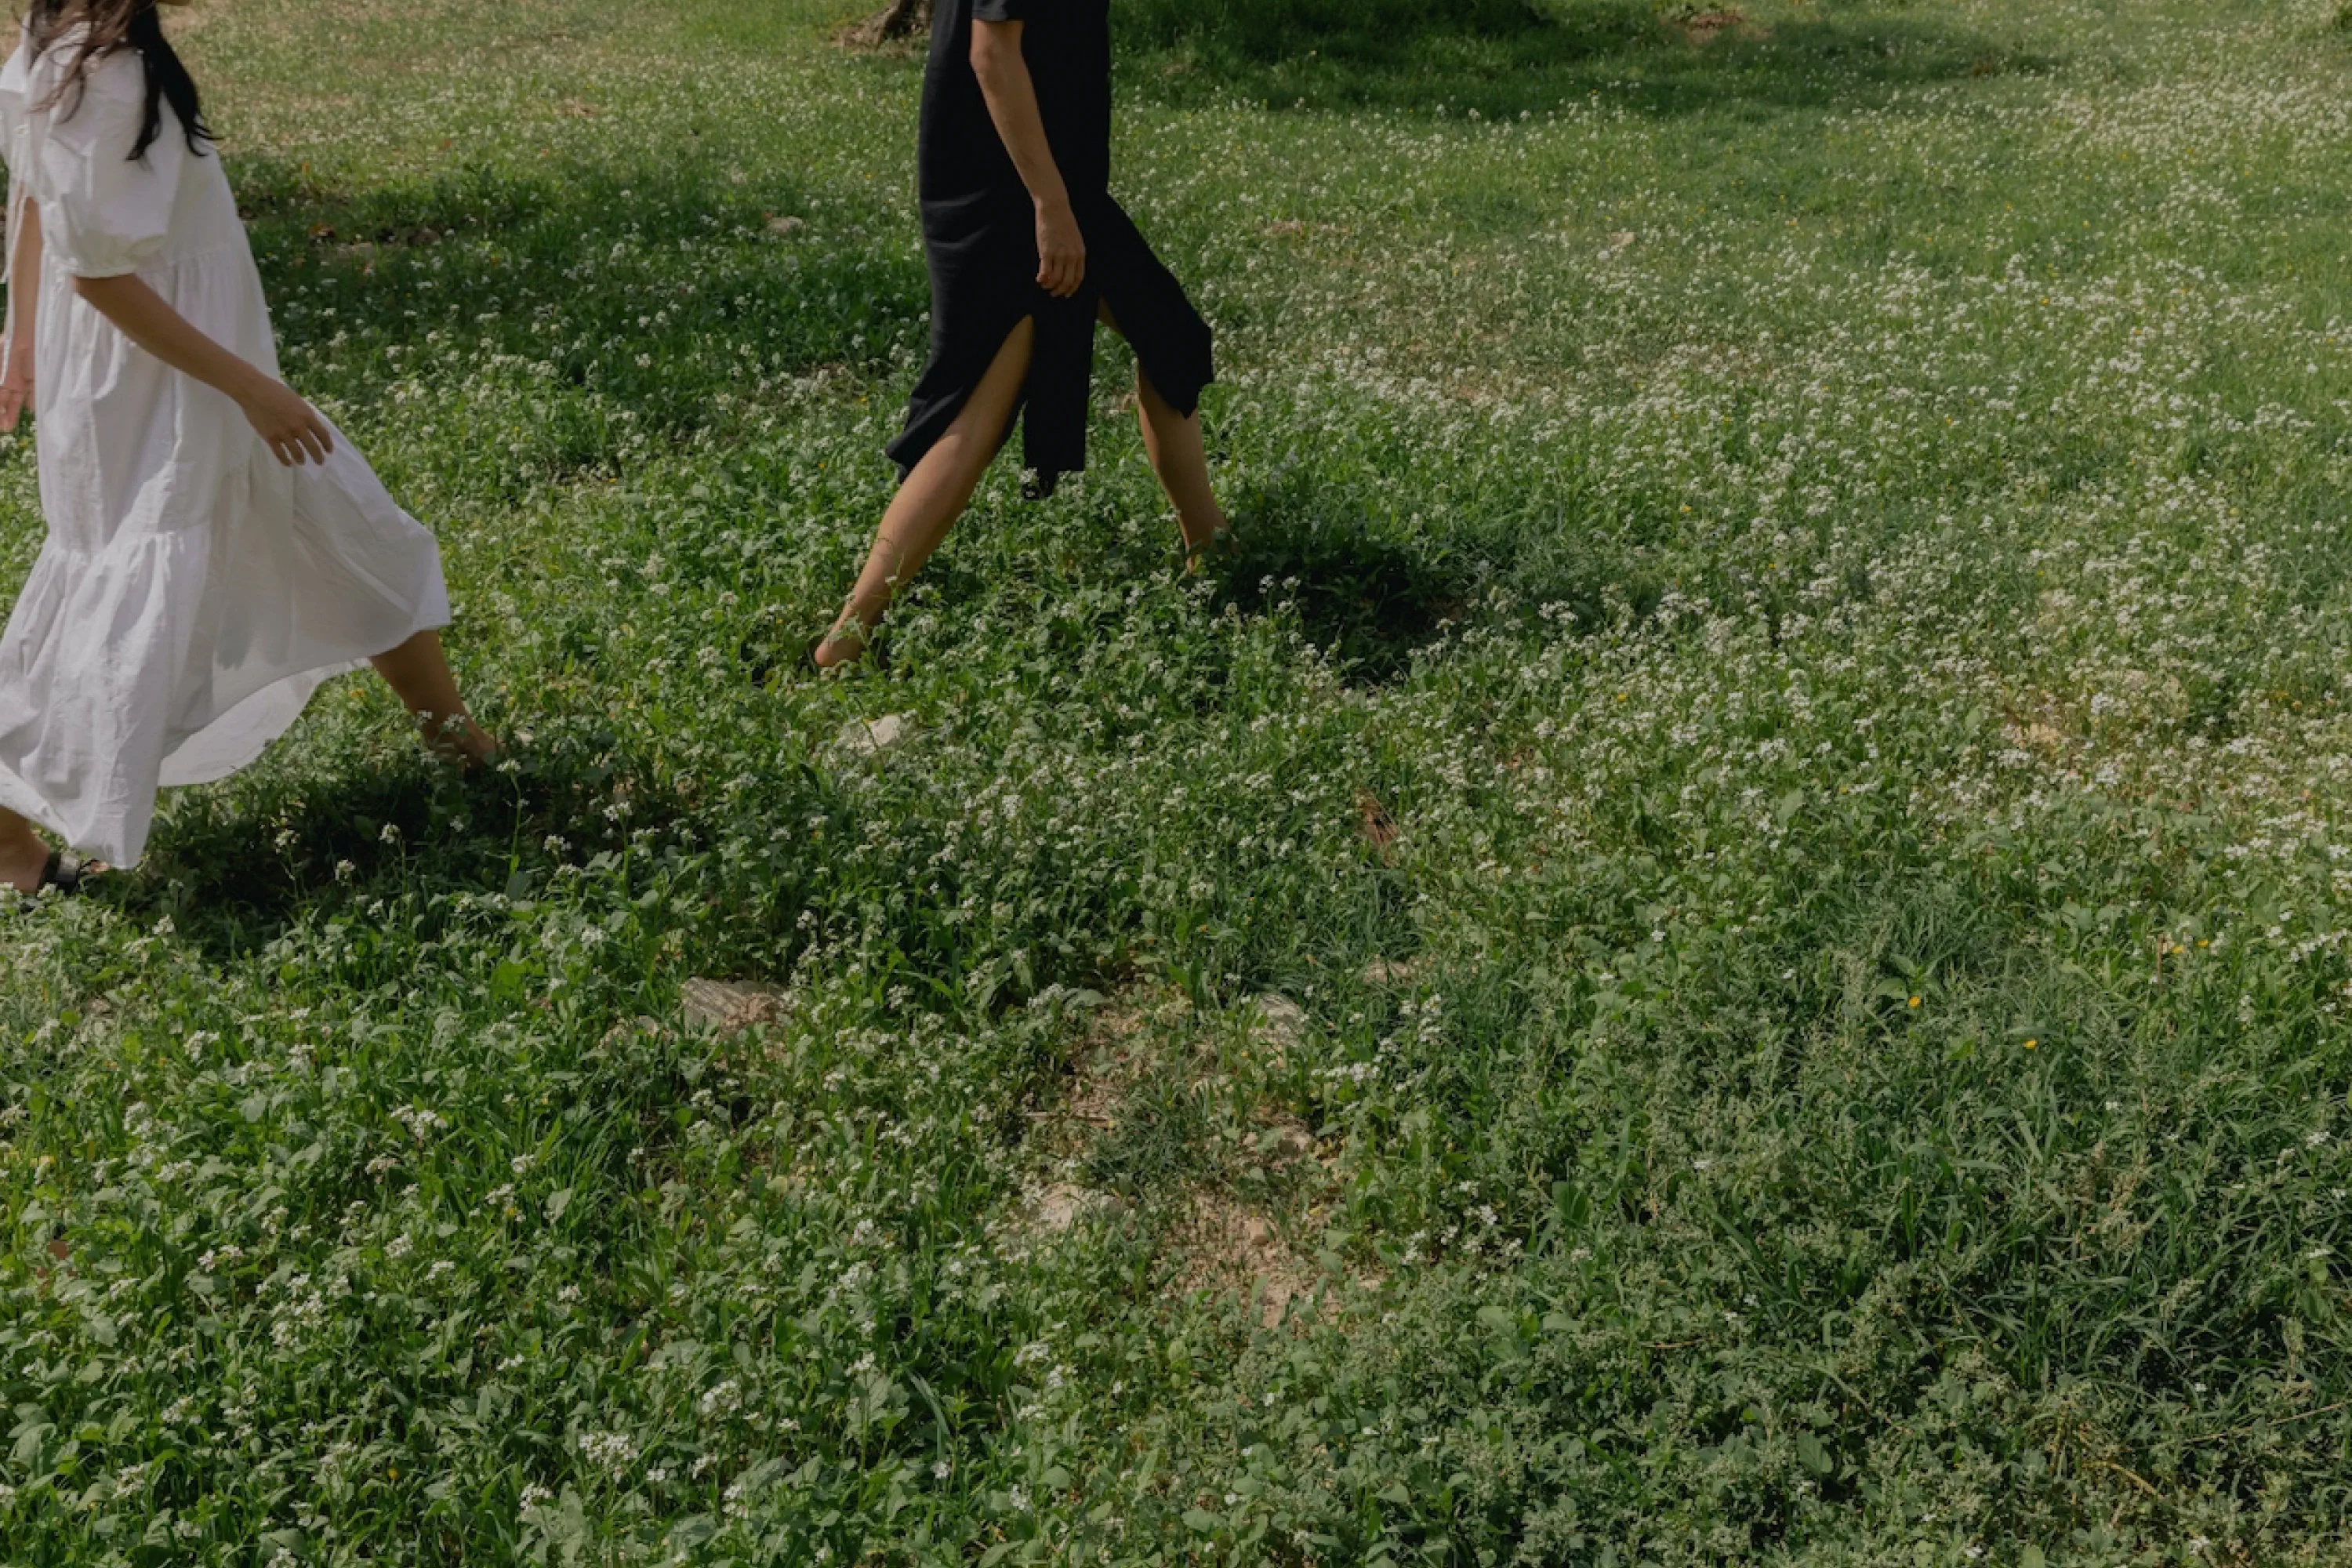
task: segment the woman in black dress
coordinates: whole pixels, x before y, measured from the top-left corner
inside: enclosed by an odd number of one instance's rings
[[[1098,319],[1124,334],[1138,354],[1137,396],[1146,450],[1177,511],[1189,555],[1211,547],[1227,530],[1209,482],[1198,412],[1201,392],[1213,377],[1210,330],[1108,189],[1111,110],[1108,0],[938,0],[918,144],[921,213],[932,286],[931,356],[911,396],[904,430],[888,449],[903,477],[847,605],[814,652],[821,669],[855,663],[896,593],[940,544],[1024,408],[1024,460],[1043,493],[1064,473],[1084,468],[1094,329]]]

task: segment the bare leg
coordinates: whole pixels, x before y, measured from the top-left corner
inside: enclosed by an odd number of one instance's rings
[[[0,808],[0,883],[29,894],[38,889],[50,849],[28,819],[10,810]]]
[[[1137,369],[1138,414],[1148,458],[1176,510],[1188,556],[1196,558],[1230,531],[1211,486],[1199,414],[1180,415],[1157,389],[1139,359]],[[1098,319],[1115,331],[1122,330],[1106,300],[1098,307]]]
[[[1001,445],[1029,370],[1034,321],[1025,317],[1006,339],[957,418],[912,469],[886,510],[868,557],[849,600],[814,655],[823,669],[855,662],[866,650],[866,633],[880,622],[897,592],[925,563],[962,512]]]
[[[1228,523],[1213,492],[1199,415],[1182,416],[1160,395],[1139,363],[1137,376],[1139,417],[1146,450],[1154,470],[1176,509],[1188,555],[1199,555],[1228,531]]]
[[[470,768],[487,763],[498,751],[494,741],[475,724],[458,692],[436,631],[419,632],[397,647],[370,660],[416,720],[429,748],[445,760]]]

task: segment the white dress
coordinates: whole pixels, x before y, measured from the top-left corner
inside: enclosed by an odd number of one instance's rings
[[[326,464],[282,467],[230,398],[139,349],[74,291],[72,279],[135,273],[205,334],[275,375],[277,363],[269,315],[244,228],[217,153],[193,153],[167,104],[161,138],[131,161],[143,108],[144,64],[129,50],[95,64],[79,98],[49,104],[71,43],[61,38],[37,59],[22,46],[0,73],[0,139],[16,201],[38,202],[45,242],[37,320],[35,435],[46,541],[0,639],[0,803],[48,827],[83,852],[125,866],[142,855],[159,787],[214,782],[245,766],[293,722],[323,680],[450,618],[434,538],[396,505],[354,447],[340,435]]]

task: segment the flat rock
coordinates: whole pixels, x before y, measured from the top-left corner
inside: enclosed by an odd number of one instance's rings
[[[1049,1232],[1066,1232],[1082,1219],[1092,1215],[1115,1214],[1120,1206],[1118,1199],[1110,1194],[1087,1190],[1066,1184],[1057,1184],[1036,1194],[1028,1205],[1031,1217],[1039,1229]]]
[[[1256,1042],[1271,1050],[1277,1059],[1286,1058],[1289,1052],[1303,1044],[1308,1021],[1304,1009],[1295,1002],[1279,994],[1268,994],[1256,997],[1251,1005],[1256,1016],[1251,1036]]]
[[[659,1021],[650,1016],[639,1016],[633,1018],[618,1021],[608,1029],[602,1042],[608,1048],[625,1043],[633,1035],[657,1038],[664,1031]]]
[[[768,983],[697,978],[688,980],[681,990],[681,1012],[688,1024],[708,1026],[724,1034],[734,1034],[752,1026],[777,1022],[786,1011],[790,994],[784,988]]]
[[[901,744],[917,731],[916,722],[907,715],[890,714],[875,720],[853,719],[844,725],[836,739],[838,746],[855,755],[877,755]]]
[[[1317,1146],[1313,1135],[1298,1124],[1285,1122],[1259,1135],[1259,1146],[1273,1159],[1279,1162],[1292,1161],[1314,1154]]]

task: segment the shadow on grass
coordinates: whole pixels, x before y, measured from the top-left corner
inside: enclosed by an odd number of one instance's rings
[[[1265,489],[1241,499],[1236,550],[1216,564],[1219,601],[1253,616],[1280,605],[1297,616],[1307,637],[1330,656],[1352,681],[1377,683],[1397,679],[1409,668],[1412,654],[1465,615],[1470,579],[1442,557],[1376,533],[1363,514],[1335,495],[1300,479]]]
[[[393,763],[358,762],[329,774],[269,773],[244,781],[233,791],[171,792],[146,863],[110,882],[106,896],[142,921],[169,914],[175,931],[217,963],[253,953],[311,915],[329,915],[397,889],[531,897],[544,884],[550,834],[577,841],[592,837],[614,795],[612,766],[536,759],[525,773],[462,777],[420,757]],[[664,826],[687,814],[684,803],[639,787],[632,791],[629,827]]]
[[[1659,114],[1764,112],[1818,108],[1952,79],[2033,69],[2041,62],[2006,48],[1991,37],[1930,16],[1822,18],[1768,26],[1749,23],[1733,5],[1663,13],[1651,0],[1134,0],[1119,13],[1123,88],[1180,102],[1234,92],[1277,108],[1476,110],[1494,117],[1541,112],[1605,88],[1612,99]]]
[[[829,196],[794,181],[742,177],[719,156],[688,150],[662,167],[551,161],[541,168],[467,167],[428,180],[355,192],[319,187],[301,168],[269,159],[242,159],[233,172],[282,339],[299,348],[288,368],[308,391],[375,406],[396,398],[436,423],[458,478],[507,497],[583,474],[616,475],[654,451],[709,431],[729,434],[811,372],[890,376],[894,348],[919,349],[929,290],[919,258],[908,250],[916,216],[867,196]]]

